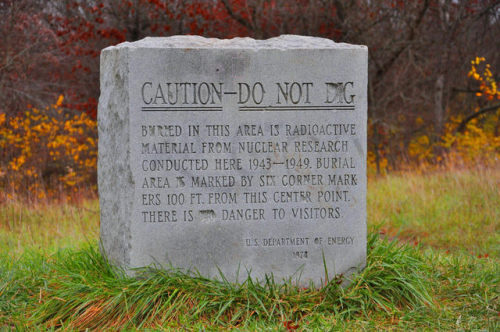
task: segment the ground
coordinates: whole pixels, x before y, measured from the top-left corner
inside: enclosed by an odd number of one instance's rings
[[[260,285],[247,281],[243,286],[207,280],[199,276],[187,276],[176,272],[144,271],[140,278],[127,278],[107,263],[98,252],[99,211],[97,199],[88,199],[78,203],[49,203],[29,204],[16,200],[0,206],[0,329],[43,330],[50,328],[76,329],[93,328],[161,329],[250,330],[357,330],[372,329],[477,330],[500,330],[500,169],[473,169],[420,174],[413,172],[370,178],[368,186],[368,209],[369,247],[367,268],[357,276],[349,288],[344,289],[336,284],[341,280],[334,280],[322,289],[302,289],[289,284],[279,285],[270,280]]]

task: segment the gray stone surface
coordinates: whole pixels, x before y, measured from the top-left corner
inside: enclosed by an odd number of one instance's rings
[[[348,275],[364,266],[366,258],[366,169],[367,47],[337,43],[326,39],[287,35],[262,41],[245,38],[222,40],[190,36],[151,38],[106,48],[101,52],[101,93],[98,116],[99,140],[98,178],[101,213],[101,248],[113,263],[129,268],[154,265],[196,271],[206,276],[219,278],[220,271],[231,281],[243,280],[249,271],[252,277],[261,280],[267,273],[279,281],[288,278],[303,285],[325,283],[325,264],[330,278],[337,274]]]

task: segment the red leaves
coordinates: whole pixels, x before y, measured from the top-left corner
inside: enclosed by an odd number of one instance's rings
[[[125,32],[119,30],[114,28],[111,28],[107,29],[101,29],[96,32],[101,36],[101,37],[113,40],[118,42],[122,42],[126,40]]]
[[[156,0],[150,0],[148,1],[150,4],[154,4],[158,9],[166,9],[166,3],[165,5],[162,1]]]
[[[97,101],[95,98],[91,97],[86,100],[87,101],[80,102],[68,103],[64,103],[62,106],[65,108],[76,110],[83,112],[84,112],[92,118],[95,119],[97,114]]]

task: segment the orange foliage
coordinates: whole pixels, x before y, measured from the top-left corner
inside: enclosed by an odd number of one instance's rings
[[[476,59],[472,60],[471,63],[472,64],[471,69],[468,74],[468,76],[473,78],[480,84],[479,86],[480,92],[475,93],[479,97],[483,96],[489,100],[500,99],[500,92],[498,89],[497,84],[494,78],[490,68],[490,64],[485,64],[482,74],[478,73],[478,67],[481,63],[485,61],[485,57],[476,57]]]
[[[474,119],[469,122],[465,131],[461,133],[456,131],[463,118],[458,116],[456,117],[451,117],[450,121],[445,125],[445,131],[439,142],[432,144],[427,135],[423,135],[416,137],[409,143],[408,154],[413,164],[427,170],[442,167],[446,168],[457,167],[472,167],[483,166],[490,167],[494,166],[500,162],[500,138],[490,126],[480,124],[479,119]],[[442,148],[445,152],[442,154],[437,154],[435,147]],[[492,122],[496,122],[500,121],[500,116],[493,114],[495,118]]]
[[[482,165],[483,166],[493,166],[500,161],[500,136],[496,135],[492,128],[480,125],[478,119],[471,120],[468,124],[466,130],[462,133],[456,133],[456,129],[461,120],[460,118],[452,118],[446,127],[446,133],[443,137],[442,146],[446,148],[448,152],[446,156],[449,162],[451,162],[455,165],[466,166]],[[494,114],[496,122],[500,121],[500,115]]]
[[[0,149],[1,153],[0,176],[0,186],[11,192],[20,193],[25,193],[34,198],[39,199],[49,197],[53,197],[59,193],[76,192],[82,187],[95,186],[95,178],[97,158],[96,129],[96,122],[85,113],[75,115],[67,112],[62,108],[63,96],[60,96],[55,104],[43,110],[31,108],[22,114],[8,118],[4,114],[0,114]]]
[[[475,118],[468,122],[463,133],[458,130],[459,126],[466,117],[462,115],[451,116],[449,120],[445,125],[443,134],[439,140],[433,141],[428,133],[423,133],[412,138],[409,143],[405,152],[408,159],[400,161],[401,168],[429,170],[437,168],[470,167],[484,166],[489,167],[496,166],[500,161],[500,137],[498,133],[498,125],[500,121],[500,111],[483,115],[483,119]],[[479,85],[480,92],[475,93],[477,97],[484,98],[489,101],[500,98],[500,93],[489,64],[485,64],[481,73],[478,68],[482,62],[486,61],[484,57],[476,57],[471,63],[471,68],[467,77],[472,77]],[[384,154],[384,146],[380,145],[379,149],[381,173],[385,174],[390,168],[387,158]],[[375,173],[376,169],[375,153],[368,151],[368,168],[370,173]],[[419,126],[424,122],[420,117],[415,120],[415,126]],[[478,106],[475,111],[479,110]]]
[[[500,114],[499,110],[484,117],[482,123],[476,118],[467,123],[466,129],[461,133],[456,130],[463,119],[462,117],[452,117],[447,125],[440,144],[448,151],[447,158],[455,164],[464,165],[474,165],[495,166],[500,160],[500,137],[498,134],[498,123],[500,123]],[[485,64],[482,74],[478,73],[478,66],[485,61],[485,57],[476,57],[471,63],[471,69],[467,75],[479,83],[480,92],[475,95],[490,100],[500,99],[500,92],[497,88],[497,84],[490,69],[490,64]],[[480,109],[477,106],[476,112]]]

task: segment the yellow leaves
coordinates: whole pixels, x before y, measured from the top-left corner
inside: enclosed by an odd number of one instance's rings
[[[67,174],[64,175],[60,180],[69,187],[73,187],[74,186],[78,183],[80,182],[79,176],[77,174],[73,169],[69,168]]]
[[[429,136],[424,135],[422,136],[420,136],[417,140],[418,144],[421,145],[429,145],[430,141],[428,137]]]
[[[457,133],[456,129],[458,122],[446,127],[446,131],[442,138],[442,146],[448,149],[447,157],[449,162],[455,165],[467,165],[471,166],[476,165],[491,166],[500,159],[500,138],[495,133],[494,128],[489,128],[480,125],[476,118],[468,123],[466,130],[462,133]],[[499,115],[491,115],[497,118],[495,122],[500,120]]]
[[[88,139],[86,139],[89,144],[91,147],[95,147],[96,146],[95,141],[93,138],[89,137],[86,138]]]
[[[476,58],[471,61],[472,66],[473,65],[477,65],[481,63],[481,62],[486,60],[485,59],[484,57],[480,57],[476,56]]]
[[[4,168],[14,190],[19,191],[28,191],[35,197],[44,197],[56,194],[55,188],[62,187],[75,189],[80,184],[87,183],[94,178],[97,164],[96,133],[96,122],[84,113],[73,115],[66,112],[61,106],[64,99],[61,94],[55,104],[46,110],[30,109],[18,116],[7,119],[4,114],[0,114],[0,149],[6,152],[5,156],[11,156]]]
[[[9,166],[12,170],[17,171],[19,170],[21,166],[25,163],[26,159],[27,158],[23,155],[22,155],[18,157],[9,162]]]
[[[58,98],[58,99],[55,105],[53,106],[56,108],[60,107],[61,106],[64,99],[63,95],[60,95]]]
[[[408,153],[410,157],[415,158],[420,162],[423,162],[430,158],[434,157],[433,156],[432,146],[429,137],[426,135],[421,135],[410,141],[408,148]]]
[[[410,162],[414,162],[419,165],[419,169],[431,169],[442,165],[446,165],[451,167],[460,166],[474,167],[479,165],[484,166],[494,166],[500,159],[500,137],[495,134],[494,128],[488,128],[475,119],[469,122],[466,130],[462,133],[455,132],[462,119],[456,118],[452,118],[444,127],[444,133],[440,140],[433,143],[427,135],[423,135],[413,138],[408,145],[407,153]],[[494,115],[497,119],[492,122],[500,121],[500,115]],[[436,153],[436,151],[443,151],[442,155]]]
[[[25,174],[29,177],[37,178],[38,176],[37,169],[36,171],[35,167],[32,167],[28,169],[25,172]]]
[[[497,83],[490,68],[491,68],[490,64],[485,64],[482,73],[478,73],[478,66],[483,62],[487,60],[483,57],[477,57],[471,61],[471,69],[468,74],[468,77],[471,77],[479,83],[480,92],[476,92],[476,96],[480,97],[484,96],[487,100],[500,99],[500,92],[498,89]]]
[[[474,163],[488,164],[500,160],[500,139],[496,133],[496,128],[486,125],[489,123],[498,123],[500,120],[500,114],[493,113],[489,115],[491,121],[483,121],[484,125],[479,125],[477,118],[469,122],[466,129],[463,133],[456,133],[457,126],[461,119],[455,119],[450,125],[446,126],[446,131],[442,138],[444,147],[450,149],[449,158],[453,160],[459,160],[463,163],[469,164]],[[479,91],[474,94],[478,97],[486,98],[487,100],[500,99],[500,92],[496,81],[492,72],[490,64],[481,64],[487,60],[483,57],[477,57],[471,61],[471,69],[467,75],[471,77],[479,83]],[[478,111],[479,107],[475,109]]]

